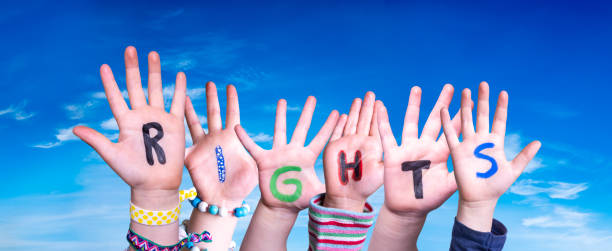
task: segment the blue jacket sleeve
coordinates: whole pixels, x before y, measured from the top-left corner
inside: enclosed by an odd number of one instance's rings
[[[452,238],[450,247],[450,251],[495,251],[502,250],[506,239],[507,228],[502,223],[494,219],[493,220],[491,232],[479,232],[469,228],[455,219],[455,220],[452,232]]]

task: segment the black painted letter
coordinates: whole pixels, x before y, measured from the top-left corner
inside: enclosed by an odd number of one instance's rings
[[[431,162],[430,160],[419,160],[417,161],[407,161],[402,163],[401,167],[402,171],[413,171],[413,177],[414,189],[415,197],[418,199],[422,199],[423,197],[422,170],[423,169],[429,169]]]
[[[344,151],[340,151],[339,156],[339,180],[342,185],[346,185],[349,181],[348,172],[349,168],[353,170],[353,176],[352,174],[353,180],[357,181],[361,179],[362,175],[361,151],[356,151],[354,159],[354,162],[350,163],[346,163],[346,155]]]
[[[161,164],[165,164],[166,161],[165,154],[162,148],[157,142],[164,136],[163,129],[159,123],[155,122],[149,122],[151,123],[144,124],[142,129],[145,149],[147,162],[150,166],[154,164],[154,159],[152,153],[153,149],[154,149],[158,158],[158,162]],[[152,138],[150,137],[149,130],[154,127],[157,131],[157,134]]]

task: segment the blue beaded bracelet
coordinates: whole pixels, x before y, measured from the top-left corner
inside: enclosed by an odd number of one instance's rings
[[[204,213],[207,212],[213,215],[218,215],[224,217],[231,214],[238,218],[246,216],[250,211],[250,207],[244,200],[241,207],[238,207],[233,210],[229,210],[223,207],[219,207],[216,205],[210,205],[202,200],[198,197],[196,197],[192,200],[190,200],[191,205],[195,208]]]

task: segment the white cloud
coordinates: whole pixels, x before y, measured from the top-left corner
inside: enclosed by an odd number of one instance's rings
[[[240,69],[229,75],[227,79],[228,83],[235,84],[239,88],[243,90],[247,90],[252,89],[259,85],[262,81],[268,77],[267,73],[260,71],[258,71],[251,67],[246,67]],[[289,106],[288,109],[289,111]]]
[[[95,92],[90,96],[96,99],[106,99],[106,95],[105,92],[101,91],[99,92]],[[124,99],[128,99],[129,97],[129,96],[126,90],[122,90],[124,91],[121,91],[121,94]]]
[[[575,228],[584,227],[589,219],[592,215],[588,213],[584,213],[560,206],[556,206],[552,214],[536,217],[530,218],[526,218],[522,220],[522,225],[529,227],[552,228]]]
[[[516,183],[510,188],[510,192],[516,194],[527,196],[543,193],[547,195],[551,198],[558,199],[566,199],[570,200],[578,198],[578,193],[579,193],[588,189],[588,183],[576,183],[578,184],[555,181],[538,181],[529,179],[525,179],[520,181]]]
[[[58,129],[58,131],[56,135],[55,136],[57,140],[58,141],[44,143],[33,145],[33,147],[46,149],[51,148],[58,146],[59,146],[64,143],[62,142],[69,141],[78,140],[78,136],[77,138],[72,132],[72,128],[73,130],[74,126],[71,127]]]
[[[523,143],[519,134],[508,134],[505,138],[505,142],[504,146],[506,157],[510,160],[514,158],[522,149]],[[523,173],[530,173],[536,170],[546,166],[546,165],[542,163],[542,159],[536,156],[529,163],[525,169]]]
[[[19,121],[28,119],[34,116],[36,114],[32,112],[28,112],[24,109],[28,101],[24,101],[16,105],[11,105],[8,107],[2,110],[0,110],[0,116],[7,115],[11,115],[14,119]]]
[[[274,139],[273,138],[271,135],[260,132],[261,133],[255,134],[249,134],[253,141],[258,142],[270,142]]]
[[[119,130],[118,124],[117,123],[114,117],[109,119],[104,121],[100,124],[101,128],[105,129],[106,130]]]
[[[71,119],[80,119],[84,117],[87,111],[94,107],[96,103],[97,102],[89,101],[82,105],[67,105],[63,108],[68,112],[68,117]]]

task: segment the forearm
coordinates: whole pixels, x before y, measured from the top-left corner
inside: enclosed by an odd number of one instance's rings
[[[167,210],[175,209],[179,203],[178,190],[161,190],[147,191],[132,189],[131,194],[131,202],[138,207],[152,211]],[[173,245],[178,243],[178,220],[169,224],[161,225],[148,225],[137,222],[132,219],[130,224],[130,228],[133,232],[158,244],[166,246]]]
[[[260,201],[255,211],[241,245],[241,250],[286,250],[288,236],[293,226],[298,215],[298,212],[294,210],[281,208],[270,208]]]
[[[195,208],[194,207],[187,229],[187,233],[201,233],[204,231],[210,232],[212,237],[212,242],[206,243],[200,242],[195,245],[202,249],[206,248],[210,251],[219,250],[225,251],[229,248],[238,219],[239,218],[229,215],[222,217],[218,215],[213,215],[207,212],[202,212]]]
[[[372,236],[369,247],[369,250],[418,250],[417,245],[417,240],[425,222],[427,214],[415,213],[398,213],[392,212],[384,204],[379,213]]]

